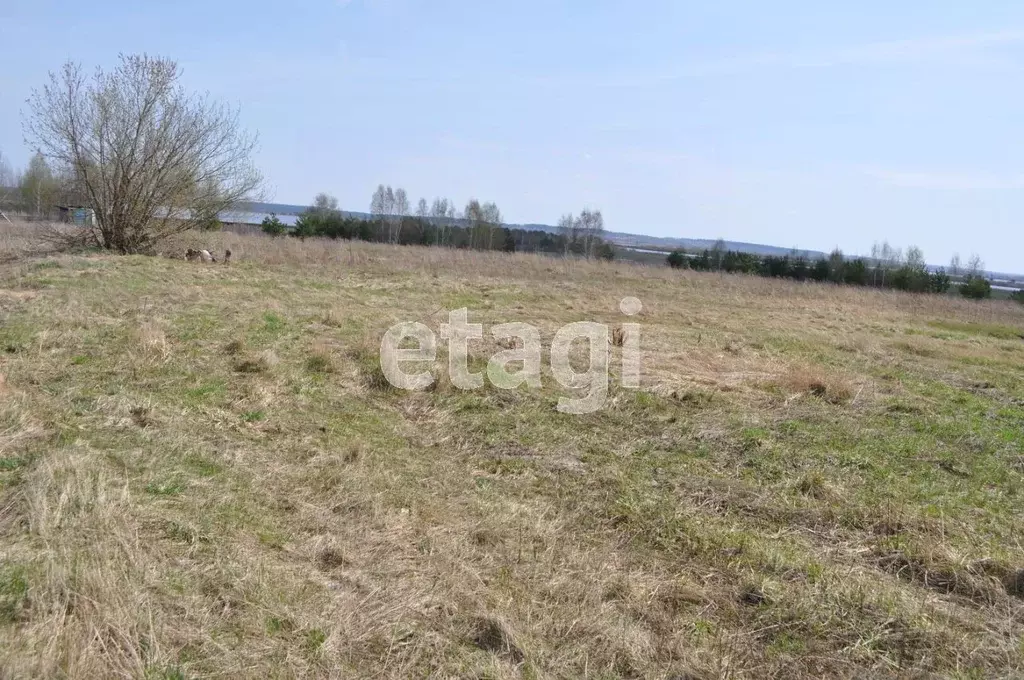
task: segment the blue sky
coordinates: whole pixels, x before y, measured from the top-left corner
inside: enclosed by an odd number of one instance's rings
[[[568,0],[485,2],[422,0],[177,1],[173,2],[37,0],[0,3],[0,147],[18,167],[27,162],[18,113],[30,91],[69,58],[90,66],[112,64],[119,52],[145,52],[173,57],[183,64],[186,84],[240,106],[245,124],[260,133],[259,163],[276,202],[306,203],[320,190],[335,194],[346,209],[366,210],[378,182],[406,187],[412,199],[447,195],[462,205],[470,196],[497,201],[508,221],[554,223],[561,213],[601,207],[609,229],[668,236],[707,237],[862,253],[883,238],[898,246],[919,245],[932,263],[946,263],[953,252],[981,254],[989,269],[1023,271],[1024,263],[1024,2],[846,2],[736,1],[703,2]]]

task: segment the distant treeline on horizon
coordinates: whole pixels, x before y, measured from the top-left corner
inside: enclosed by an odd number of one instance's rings
[[[835,250],[829,256],[812,259],[800,255],[764,256],[728,250],[721,246],[692,254],[678,248],[667,255],[666,262],[671,268],[746,274],[803,281],[830,282],[838,284],[894,289],[908,292],[945,294],[951,290],[954,280],[944,268],[929,271],[920,249],[910,248],[905,256],[900,251],[888,250],[885,258],[846,258],[841,251]],[[963,278],[958,290],[965,298],[981,299],[991,297],[991,284],[983,277],[981,260],[974,260],[966,271],[952,271],[952,275]]]
[[[285,235],[302,239],[316,237],[335,239],[350,239],[404,245],[422,245],[466,249],[512,252],[532,252],[563,255],[568,254],[591,258],[614,259],[614,248],[599,233],[582,231],[559,234],[536,230],[514,228],[457,218],[438,218],[409,216],[355,217],[337,210],[307,209],[290,229],[274,215],[266,216],[261,226],[264,232],[274,236]]]

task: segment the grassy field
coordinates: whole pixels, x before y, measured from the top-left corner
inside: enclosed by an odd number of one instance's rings
[[[1008,677],[1024,675],[1024,338],[1024,307],[984,302],[536,257],[219,235],[205,241],[235,251],[230,267],[154,257],[72,256],[24,257],[29,237],[9,231],[0,244],[0,677],[151,678],[233,677],[486,678]],[[608,407],[586,417],[560,414],[554,403],[567,393],[546,375],[542,389],[458,391],[443,380],[422,394],[385,389],[375,357],[382,331],[396,321],[419,320],[436,330],[460,306],[485,325],[522,320],[540,327],[546,345],[557,327],[572,320],[643,324],[643,389],[612,387]],[[643,313],[628,320],[617,307],[630,294],[643,300]],[[471,345],[477,367],[499,348],[492,340]]]

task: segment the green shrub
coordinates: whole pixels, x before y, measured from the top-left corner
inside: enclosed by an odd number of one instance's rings
[[[321,231],[319,223],[319,215],[315,213],[311,213],[307,212],[298,218],[295,224],[294,229],[290,232],[290,236],[298,238],[303,241],[307,238],[315,236]]]
[[[666,258],[667,263],[672,269],[684,268],[686,267],[687,259],[683,250],[674,250]]]
[[[967,278],[960,288],[960,293],[964,298],[980,300],[991,297],[991,285],[989,281],[979,276],[972,276]]]
[[[279,236],[285,233],[286,229],[285,225],[280,221],[276,215],[273,213],[263,219],[261,226],[263,232],[273,237]]]
[[[868,277],[867,270],[867,265],[863,259],[858,258],[844,263],[843,272],[843,281],[848,284],[861,286],[866,285]]]
[[[935,293],[942,294],[948,292],[952,284],[951,280],[944,270],[940,269],[930,276],[929,285],[930,290]]]

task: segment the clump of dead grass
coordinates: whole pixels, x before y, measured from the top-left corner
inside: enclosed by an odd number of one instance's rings
[[[392,392],[395,388],[387,378],[381,365],[379,344],[373,341],[371,336],[368,335],[352,343],[345,348],[345,355],[354,362],[363,385],[371,391],[380,392]]]
[[[223,348],[224,353],[233,356],[241,355],[245,350],[246,346],[244,340],[240,339],[234,339],[225,344]]]
[[[332,307],[325,312],[321,320],[321,323],[326,326],[333,328],[340,328],[344,326],[347,318],[343,310],[336,307]]]
[[[139,342],[141,347],[146,354],[160,360],[166,360],[170,354],[171,348],[165,332],[160,323],[151,320],[142,324],[139,329]]]
[[[791,367],[791,368],[768,383],[769,387],[779,389],[785,392],[789,400],[797,399],[806,396],[816,397],[832,404],[845,404],[851,402],[855,397],[857,392],[851,380],[838,372],[828,372],[822,369],[806,366]]]
[[[279,364],[280,360],[276,353],[271,350],[266,350],[256,355],[242,356],[234,363],[234,370],[239,373],[250,374],[259,374],[266,373]]]
[[[256,358],[242,359],[235,363],[235,370],[240,373],[255,374],[264,373],[269,371],[269,365],[264,361],[258,357]]]
[[[985,560],[973,561],[946,545],[920,537],[899,547],[888,548],[881,545],[877,551],[877,560],[880,568],[902,579],[941,593],[958,595],[989,604],[1005,601],[1006,594],[1015,594],[1016,581],[1011,570],[995,560]]]
[[[819,500],[824,500],[835,499],[838,495],[838,491],[836,488],[820,470],[813,470],[806,473],[800,477],[795,486],[796,490],[801,494]]]
[[[322,344],[316,344],[307,357],[304,366],[306,371],[315,374],[324,374],[331,373],[335,371],[334,359],[329,348]]]
[[[514,664],[520,664],[525,658],[524,653],[507,623],[495,617],[483,615],[469,618],[466,622],[469,640],[480,649],[490,652]]]

